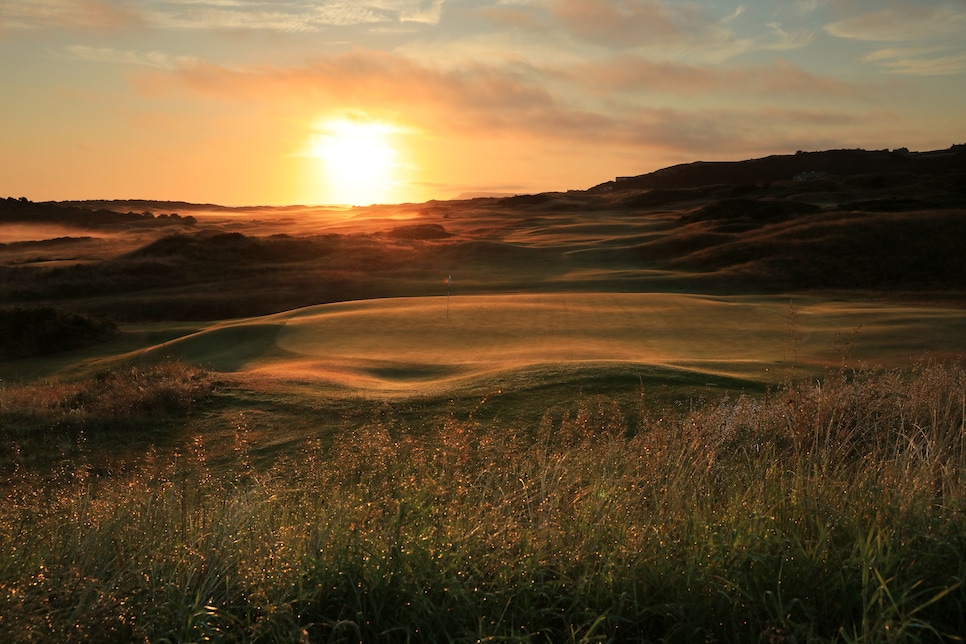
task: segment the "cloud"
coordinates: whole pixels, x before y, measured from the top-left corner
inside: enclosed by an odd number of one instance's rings
[[[524,29],[532,31],[544,31],[550,28],[548,24],[532,11],[521,8],[501,5],[484,6],[476,9],[476,14],[501,27]]]
[[[444,0],[370,0],[366,2],[354,2],[297,0],[281,3],[264,2],[257,0],[181,0],[179,11],[158,3],[155,15],[160,23],[186,29],[235,29],[240,28],[285,31],[318,31],[328,27],[339,27],[380,23],[407,22],[434,24],[439,22]]]
[[[349,4],[327,4],[319,7],[312,12],[303,13],[305,26],[319,26],[323,25],[336,26],[346,26],[382,22],[387,20],[387,16],[370,8],[362,6]]]
[[[710,18],[691,4],[672,4],[656,0],[628,0],[621,2],[610,0],[557,0],[551,5],[550,12],[574,34],[581,38],[598,44],[632,46],[646,44],[650,45],[681,41],[709,28],[711,24]]]
[[[870,97],[877,93],[872,86],[813,75],[786,61],[777,60],[769,65],[743,66],[703,66],[674,62],[655,62],[636,55],[620,55],[604,61],[595,61],[572,67],[567,73],[583,86],[598,92],[616,92],[644,90],[682,95],[711,94],[717,93],[732,94],[736,92],[766,96],[829,96],[861,99]]]
[[[420,65],[400,56],[383,52],[358,50],[343,54],[319,57],[305,66],[229,68],[201,61],[180,63],[175,69],[143,71],[132,78],[141,93],[153,96],[183,89],[195,94],[239,103],[268,103],[285,105],[289,109],[320,113],[361,109],[389,120],[401,121],[431,130],[476,131],[488,126],[501,131],[509,121],[522,115],[545,109],[556,100],[547,90],[528,81],[524,73],[472,64],[451,71]]]
[[[932,6],[903,2],[890,4],[887,8],[848,17],[825,26],[825,32],[840,38],[869,42],[906,44],[906,47],[889,47],[873,51],[863,59],[867,62],[873,62],[889,73],[920,75],[948,75],[966,72],[966,46],[961,37],[966,31],[966,5],[943,4]]]
[[[300,2],[294,3],[262,3],[245,1],[217,2],[195,0],[171,5],[156,5],[151,14],[153,23],[161,28],[187,30],[261,30],[287,32],[312,32],[328,27],[341,27],[365,24],[388,22],[393,18],[388,12],[363,5],[335,2],[316,4]]]
[[[721,23],[728,23],[733,21],[741,15],[747,11],[747,5],[738,5],[733,13],[723,19]]]
[[[71,45],[63,48],[62,52],[65,57],[70,59],[120,64],[135,65],[168,70],[174,70],[180,65],[189,65],[194,63],[198,60],[189,56],[174,57],[162,52],[154,51],[144,51],[122,50],[106,47],[94,47],[82,45]]]
[[[143,26],[183,30],[263,30],[285,32],[314,32],[334,27],[387,23],[411,23],[438,24],[445,0],[370,0],[366,2],[291,0],[284,2],[270,2],[263,0],[147,0],[137,3],[126,0],[111,2],[104,0],[10,0],[0,5],[0,31],[57,28],[81,28],[114,29]]]
[[[334,113],[364,112],[372,118],[400,124],[437,139],[492,141],[507,140],[516,145],[570,146],[574,149],[656,149],[693,158],[721,155],[759,154],[813,147],[823,142],[849,145],[865,131],[893,117],[883,112],[849,109],[788,109],[775,106],[768,97],[777,92],[800,93],[806,87],[848,98],[862,89],[813,76],[785,62],[763,68],[743,67],[723,71],[699,67],[647,65],[637,70],[658,78],[670,92],[725,91],[730,82],[733,91],[752,92],[763,99],[744,101],[744,107],[694,108],[675,98],[676,107],[650,105],[645,101],[605,101],[601,106],[570,98],[574,93],[558,86],[568,78],[547,82],[536,75],[562,73],[540,68],[467,64],[459,68],[437,68],[388,53],[359,50],[345,54],[324,56],[305,66],[232,69],[203,62],[178,62],[174,69],[145,69],[135,78],[144,92],[184,91],[241,104],[268,103],[302,120]],[[585,85],[596,74],[588,67],[569,81]],[[646,81],[638,78],[603,79],[598,82],[625,85]],[[621,60],[631,67],[642,62],[629,57]]]
[[[866,12],[825,25],[825,31],[836,37],[866,41],[895,42],[907,42],[921,40],[932,40],[941,36],[962,35],[966,30],[966,6],[960,5],[956,6],[945,4],[937,6],[924,6],[920,4],[903,3],[876,11]]]
[[[754,48],[768,50],[786,50],[799,49],[808,45],[814,40],[814,33],[810,30],[805,28],[801,28],[791,32],[786,31],[781,23],[777,22],[768,22],[766,26],[771,37],[759,38]]]
[[[410,6],[405,6],[401,8],[398,15],[401,22],[415,22],[433,25],[438,24],[441,18],[444,0],[432,0],[429,2],[420,2]]]
[[[740,5],[723,15],[714,14],[715,5],[655,0],[547,0],[543,2],[503,4],[477,9],[477,14],[500,27],[510,27],[539,33],[542,39],[556,41],[559,47],[593,53],[602,51],[632,52],[666,60],[675,59],[693,62],[722,62],[742,53],[758,50],[780,51],[801,48],[811,43],[815,35],[808,29],[785,30],[776,22],[752,36],[738,36],[737,25],[748,12],[747,5]]]
[[[9,0],[0,5],[0,31],[29,30],[55,28],[110,30],[143,25],[146,19],[142,9],[130,2],[109,2],[104,0]]]
[[[952,75],[966,72],[966,52],[955,54],[935,56],[921,56],[909,55],[906,50],[885,49],[875,51],[864,58],[868,61],[877,61],[890,73],[926,76]]]
[[[471,61],[444,67],[385,52],[358,50],[342,54],[322,56],[304,66],[229,68],[200,61],[181,60],[166,73],[142,75],[136,82],[146,94],[182,87],[199,94],[241,102],[288,100],[322,111],[353,109],[360,106],[406,117],[409,121],[431,129],[442,127],[465,132],[517,133],[522,129],[567,137],[568,127],[577,131],[601,126],[612,117],[612,110],[638,110],[647,96],[664,95],[663,103],[681,102],[681,98],[708,95],[759,97],[746,102],[773,103],[781,97],[840,99],[865,102],[881,97],[884,87],[816,76],[784,60],[757,66],[704,66],[652,61],[636,55],[624,54],[603,60],[563,66],[528,64],[520,61],[486,64]]]
[[[760,154],[769,151],[787,152],[791,141],[800,142],[805,139],[842,142],[852,140],[863,124],[869,123],[869,114],[820,110],[777,109],[770,107],[748,107],[750,108],[657,109],[641,110],[624,118],[613,120],[606,138],[613,142],[626,142],[640,149],[660,148],[665,151],[680,153],[693,159],[711,156]]]

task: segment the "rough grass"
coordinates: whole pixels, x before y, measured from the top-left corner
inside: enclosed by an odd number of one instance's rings
[[[311,441],[266,469],[254,466],[245,425],[236,428],[234,464],[215,467],[202,434],[174,455],[149,452],[138,466],[120,475],[96,477],[85,467],[84,454],[46,478],[24,467],[9,470],[0,508],[0,640],[13,642],[50,641],[927,641],[949,640],[966,629],[965,552],[966,371],[929,363],[909,372],[869,372],[784,387],[763,397],[742,397],[679,411],[642,408],[633,423],[607,395],[580,396],[536,422],[497,432],[471,415],[441,415],[416,422],[384,413],[351,425],[330,442]]]
[[[151,441],[157,428],[182,421],[192,413],[192,408],[212,393],[213,383],[208,373],[183,363],[167,362],[146,367],[132,366],[104,370],[83,381],[53,381],[11,386],[0,380],[0,471],[56,467],[85,449],[97,450],[98,466],[112,467],[112,450],[123,444]]]
[[[966,286],[966,261],[954,246],[966,230],[966,219],[962,210],[862,213],[836,212],[797,217],[763,226],[752,234],[744,231],[723,238],[719,228],[712,233],[700,228],[683,238],[697,243],[679,248],[669,263],[673,267],[710,272],[718,271],[746,277],[753,282],[781,284],[789,288],[868,288],[883,289],[916,287],[961,290]],[[657,243],[673,248],[676,235]]]
[[[144,367],[140,366],[120,367],[99,372],[89,379],[78,382],[51,382],[6,386],[0,392],[0,422],[5,429],[18,428],[28,430],[45,427],[81,425],[91,427],[103,427],[122,424],[146,423],[151,420],[189,412],[192,405],[205,396],[212,386],[211,381],[203,371],[183,363],[165,362]]]

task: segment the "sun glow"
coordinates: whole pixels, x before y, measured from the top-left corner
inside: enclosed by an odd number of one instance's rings
[[[397,152],[388,141],[390,136],[398,129],[383,123],[346,120],[326,121],[313,136],[310,143],[310,156],[321,161],[324,201],[331,204],[366,205],[391,202],[394,197],[396,185]]]

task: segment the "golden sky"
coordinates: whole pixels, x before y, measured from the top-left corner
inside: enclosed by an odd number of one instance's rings
[[[370,0],[356,3],[312,0],[3,0],[0,4],[0,195],[42,200],[144,198],[238,205],[396,202],[454,198],[466,193],[513,193],[586,188],[619,175],[641,174],[667,165],[698,160],[735,160],[778,153],[835,148],[931,150],[966,141],[966,3],[962,0],[747,0],[743,2],[672,2],[668,0]]]

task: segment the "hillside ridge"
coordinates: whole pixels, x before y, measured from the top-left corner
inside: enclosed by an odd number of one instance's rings
[[[633,189],[684,189],[719,184],[751,184],[813,179],[828,175],[844,176],[861,174],[906,172],[916,174],[958,172],[966,172],[966,144],[956,144],[947,149],[922,152],[911,152],[904,148],[888,150],[841,149],[811,152],[799,151],[794,154],[776,155],[738,161],[698,161],[666,167],[647,174],[621,177],[591,187],[587,192],[594,193]]]

